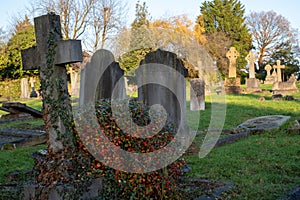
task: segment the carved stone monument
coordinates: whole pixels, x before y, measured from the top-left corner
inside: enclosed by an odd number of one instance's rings
[[[294,74],[292,74],[289,79],[288,81],[284,82],[276,82],[274,83],[272,88],[273,92],[273,94],[277,94],[288,95],[292,94],[299,93],[299,90],[296,85],[296,78]]]
[[[229,60],[229,72],[228,77],[231,78],[236,78],[236,61],[237,59],[240,55],[238,51],[237,51],[235,47],[230,47],[229,51],[226,54],[226,56]]]
[[[250,78],[246,79],[246,91],[249,92],[259,92],[263,90],[258,86],[260,85],[259,80],[255,78],[255,62],[257,58],[257,56],[254,52],[250,51],[245,60],[249,62],[249,77]]]
[[[276,81],[277,77],[276,71],[274,70],[273,69],[273,74],[271,74],[272,66],[270,65],[266,65],[264,69],[266,70],[267,74],[265,79],[264,84],[272,84]]]
[[[224,83],[226,95],[227,94],[240,94],[241,92],[240,82],[240,78],[237,78],[236,75],[236,61],[240,54],[239,53],[236,49],[235,47],[231,47],[229,51],[226,54],[226,56],[229,60],[229,71],[228,78],[225,79],[225,85]]]
[[[282,76],[281,69],[285,69],[285,65],[281,65],[281,64],[280,60],[277,60],[276,62],[277,64],[273,66],[274,70],[276,69],[277,75],[277,80],[275,81],[279,82],[282,82]]]
[[[37,69],[39,65],[39,72],[41,84],[41,89],[43,104],[43,119],[45,123],[48,147],[47,154],[45,158],[36,159],[36,164],[37,172],[34,183],[25,186],[23,199],[27,200],[32,199],[83,199],[79,197],[76,198],[72,196],[76,193],[76,188],[72,185],[66,186],[62,180],[67,180],[67,183],[73,184],[73,180],[77,177],[76,171],[69,170],[76,168],[77,163],[72,160],[77,152],[75,141],[75,133],[73,123],[73,117],[71,107],[71,102],[69,97],[67,77],[65,64],[73,63],[82,61],[82,56],[81,41],[77,40],[71,40],[63,41],[60,24],[60,17],[53,13],[34,18],[35,33],[37,46],[22,51],[22,57],[23,69]],[[96,192],[85,197],[86,199],[95,198],[98,192]],[[83,191],[83,195],[88,195],[88,191]]]

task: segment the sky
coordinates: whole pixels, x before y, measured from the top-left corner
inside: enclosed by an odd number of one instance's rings
[[[300,6],[300,0],[239,0],[245,7],[246,15],[252,12],[268,11],[272,10],[279,14],[283,16],[291,23],[291,27],[300,30],[300,14],[299,10]],[[153,19],[158,19],[165,16],[171,16],[183,14],[187,14],[191,20],[195,20],[200,13],[200,7],[204,0],[144,0],[148,6],[148,10],[150,14]],[[1,3],[0,12],[0,27],[6,29],[10,24],[13,20],[14,17],[22,15],[25,11],[26,7],[30,7],[30,3],[33,0],[9,0],[2,4]],[[129,8],[129,12],[128,17],[130,21],[134,19],[135,10],[135,6],[136,0],[127,0]]]

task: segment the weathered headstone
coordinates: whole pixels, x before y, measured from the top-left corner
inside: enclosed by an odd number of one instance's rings
[[[113,54],[109,51],[102,49],[100,49],[93,54],[91,61],[87,63],[84,69],[82,70],[81,75],[80,98],[80,106],[85,104],[90,103],[94,104],[96,100],[105,99],[125,99],[126,95],[124,77],[124,71],[120,68],[119,63],[115,62]],[[98,82],[94,80],[100,80]],[[97,94],[94,97],[93,94]]]
[[[205,83],[203,79],[197,78],[195,78],[190,80],[190,110],[194,111],[201,110],[205,110]]]
[[[288,81],[284,82],[275,82],[272,87],[273,93],[274,94],[276,95],[277,94],[287,95],[294,94],[299,92],[299,90],[296,85],[296,78],[294,74],[292,74],[289,79]]]
[[[47,14],[34,19],[36,40],[37,46],[27,49],[22,51],[22,55],[23,69],[36,69],[40,66],[39,71],[40,73],[41,89],[43,101],[44,113],[44,120],[47,128],[46,131],[49,137],[48,146],[48,151],[55,153],[63,151],[67,146],[71,151],[74,146],[73,141],[72,114],[68,90],[66,69],[63,64],[67,64],[83,60],[82,59],[81,41],[73,40],[63,41],[60,26],[60,16],[53,14]],[[64,112],[59,112],[60,109]]]
[[[240,54],[237,51],[235,47],[231,47],[229,51],[226,54],[226,56],[229,60],[229,71],[228,78],[225,78],[225,82],[224,84],[225,88],[225,92],[228,94],[237,94],[241,93],[240,80],[240,78],[236,77],[236,61]]]
[[[158,51],[151,52],[146,55],[144,60],[142,60],[140,65],[136,72],[138,88],[138,99],[146,104],[146,105],[151,106],[157,104],[163,107],[169,115],[170,119],[176,126],[182,134],[188,134],[188,128],[186,120],[186,81],[185,77],[189,74],[183,63],[175,54],[167,51],[157,50]]]
[[[250,78],[246,79],[246,90],[249,92],[259,92],[263,90],[258,86],[260,85],[259,80],[255,78],[255,62],[257,58],[257,55],[252,51],[250,51],[245,60],[249,62],[249,77]]]
[[[252,51],[250,51],[248,55],[246,57],[246,61],[250,62],[249,63],[249,78],[255,78],[255,62],[257,58],[257,55]]]
[[[81,72],[84,68],[86,64],[86,63],[90,61],[90,55],[86,52],[84,50],[83,55],[83,60],[82,62],[72,63],[70,66],[69,70],[71,85],[71,95],[74,97],[79,97],[80,93],[80,82]]]
[[[228,77],[231,78],[236,78],[236,61],[237,59],[240,55],[238,51],[237,51],[235,47],[230,47],[229,51],[226,54],[226,56],[229,60],[229,72]]]
[[[273,73],[275,73],[275,75],[273,74],[271,75],[272,66],[271,65],[267,65],[266,64],[265,69],[267,73],[264,83],[265,84],[273,84],[276,80],[275,76],[276,78],[277,76],[276,72],[274,69]]]
[[[292,77],[286,82],[282,82],[282,76],[281,69],[284,69],[285,67],[283,64],[282,66],[280,60],[277,60],[276,65],[273,66],[274,70],[275,68],[277,72],[277,79],[275,83],[274,81],[272,88],[273,94],[277,94],[288,95],[296,93],[300,92],[299,91],[296,85],[296,79]]]
[[[22,78],[21,81],[21,94],[20,98],[22,99],[26,99],[29,98],[29,92],[28,87],[29,89],[28,82],[28,78]]]
[[[71,94],[74,98],[75,97],[79,96],[80,80],[80,72],[76,70],[74,70],[71,66],[69,70],[70,75],[71,85]]]
[[[32,89],[30,94],[30,98],[36,98],[38,96],[35,90],[35,86],[34,85],[35,81],[33,77],[30,77],[30,79],[31,89]]]
[[[280,60],[277,60],[276,62],[277,64],[273,66],[274,70],[275,68],[277,72],[277,82],[282,82],[282,76],[281,69],[284,69],[286,67],[283,65],[281,65]]]
[[[73,40],[63,41],[60,24],[60,17],[52,13],[35,18],[34,20],[36,40],[37,46],[22,51],[22,60],[24,69],[37,69],[37,65],[39,67],[43,105],[43,118],[45,123],[48,147],[47,154],[47,158],[40,160],[35,160],[38,164],[34,167],[39,168],[36,180],[37,184],[29,184],[25,186],[24,193],[24,199],[67,199],[82,199],[83,197],[73,197],[76,190],[72,181],[77,178],[76,163],[72,160],[78,149],[75,146],[75,136],[73,124],[73,119],[68,90],[67,74],[65,64],[73,63],[82,61],[82,57],[81,42],[77,40]],[[85,199],[96,198],[96,193],[93,195],[83,189],[81,194],[86,195]],[[63,185],[68,179],[69,185]],[[44,176],[50,176],[45,178]]]

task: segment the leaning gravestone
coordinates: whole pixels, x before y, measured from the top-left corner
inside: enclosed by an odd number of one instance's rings
[[[96,100],[105,99],[112,99],[113,93],[114,95],[113,99],[125,99],[126,95],[124,77],[124,71],[120,68],[119,63],[114,61],[114,57],[112,53],[104,49],[100,49],[93,54],[91,61],[87,63],[85,67],[81,72],[80,98],[80,106],[85,104],[90,103],[94,104]],[[99,82],[95,81],[89,81],[92,80],[99,80]],[[97,94],[94,97],[93,94]]]
[[[245,60],[249,62],[249,77],[250,78],[246,79],[246,88],[247,92],[259,92],[263,90],[258,86],[260,85],[259,80],[255,78],[255,64],[254,64],[257,58],[257,55],[252,51],[250,51]]]
[[[190,110],[194,111],[201,110],[205,110],[205,83],[203,79],[199,78],[195,78],[190,80]]]
[[[62,65],[74,62],[81,61],[82,57],[81,46],[81,42],[74,40],[63,41],[62,38],[60,26],[60,19],[58,15],[48,14],[34,19],[36,39],[37,46],[22,51],[22,55],[23,69],[31,70],[39,67],[41,86],[43,101],[46,130],[49,137],[49,152],[57,153],[65,149],[67,145],[71,149],[75,147],[70,137],[74,134],[71,125],[68,123],[72,121],[72,115],[68,90],[66,68]],[[58,112],[58,110],[62,110],[65,112]]]
[[[240,94],[241,92],[240,82],[240,78],[236,77],[236,61],[240,54],[239,53],[236,49],[235,47],[231,47],[227,53],[226,52],[226,56],[229,60],[229,71],[228,78],[225,79],[225,85],[224,83],[225,88],[225,92],[228,94]]]
[[[24,199],[65,199],[68,197],[70,200],[76,191],[75,187],[68,186],[67,188],[61,183],[67,180],[72,185],[72,180],[76,178],[78,172],[70,169],[76,169],[77,164],[72,159],[77,150],[75,146],[75,134],[73,124],[73,119],[68,90],[67,74],[65,64],[82,61],[81,41],[73,40],[63,41],[60,24],[60,17],[52,13],[35,18],[34,20],[36,40],[37,46],[22,51],[22,57],[23,69],[35,69],[39,66],[40,79],[43,104],[43,118],[45,123],[48,148],[47,158],[40,160],[36,160],[36,167],[38,171],[35,182],[36,184],[26,186],[24,193]],[[90,196],[91,199],[96,196]]]
[[[29,98],[29,92],[28,87],[29,89],[28,82],[28,78],[22,78],[21,81],[21,94],[20,98],[22,99],[26,99]]]
[[[136,71],[138,90],[138,99],[146,104],[146,105],[151,106],[157,104],[163,107],[169,115],[170,119],[176,126],[182,134],[188,133],[188,128],[186,120],[186,81],[185,77],[189,74],[183,63],[181,59],[177,58],[176,54],[167,51],[157,50],[158,51],[151,52],[146,55],[144,60],[141,61],[141,65],[139,67]]]

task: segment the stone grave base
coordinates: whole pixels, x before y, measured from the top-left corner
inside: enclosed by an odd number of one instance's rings
[[[29,184],[24,186],[23,196],[24,196],[23,200],[30,200],[39,198],[41,197],[36,194],[41,194],[42,198],[42,199],[49,200],[55,200],[76,199],[96,199],[99,195],[99,193],[102,188],[102,182],[103,178],[97,178],[99,179],[95,179],[90,182],[86,182],[75,184],[77,185],[70,183],[64,184],[60,184],[52,185],[48,187],[44,187],[40,185],[36,184]],[[41,192],[41,188],[43,188],[42,190]]]
[[[278,128],[282,125],[289,119],[290,119],[290,116],[278,115],[272,115],[268,116],[263,116],[250,119],[241,124],[237,126],[237,130],[241,130],[252,131],[259,131],[264,130],[262,131],[269,130]]]
[[[225,93],[228,94],[241,94],[242,92],[242,90],[240,86],[225,86]]]
[[[225,89],[225,93],[228,94],[241,94],[242,92],[242,90],[240,84],[240,78],[225,78],[225,85],[224,83]]]
[[[286,81],[288,82],[275,82],[272,87],[273,94],[277,94],[288,95],[292,94],[300,92],[299,91],[299,90],[296,85],[296,83],[291,81]]]
[[[297,89],[289,89],[285,90],[284,89],[280,90],[273,90],[273,94],[277,94],[288,95],[299,93],[299,90]]]
[[[247,79],[246,80],[246,92],[261,92],[262,90],[259,86],[260,84],[258,79],[254,78],[249,78]]]

